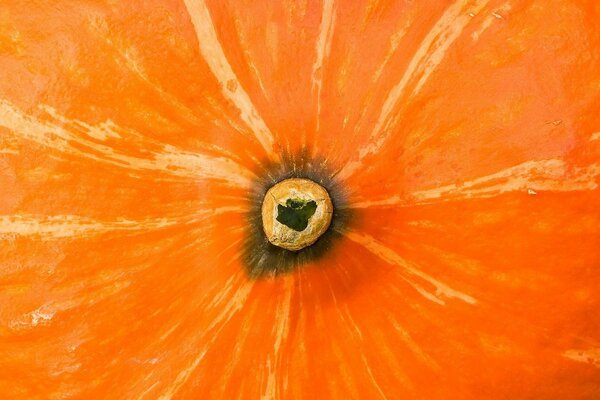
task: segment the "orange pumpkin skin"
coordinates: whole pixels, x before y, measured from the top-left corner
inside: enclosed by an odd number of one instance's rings
[[[28,1],[2,0],[0,14],[0,399],[600,399],[600,33],[598,1],[574,0],[339,1],[91,0]],[[302,153],[323,162],[344,194],[343,208],[351,215],[326,253],[287,273],[250,278],[242,252],[248,236],[249,194],[266,167]]]

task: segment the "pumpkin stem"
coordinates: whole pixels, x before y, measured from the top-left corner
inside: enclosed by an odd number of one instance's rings
[[[308,179],[292,178],[280,182],[267,191],[262,206],[262,215],[263,229],[268,239],[272,244],[289,250],[296,251],[313,244],[329,227],[333,212],[333,206],[328,193],[322,186]]]

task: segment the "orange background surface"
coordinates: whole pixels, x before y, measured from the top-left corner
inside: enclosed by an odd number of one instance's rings
[[[32,1],[2,0],[0,6],[0,399],[600,399],[600,6],[593,0],[467,0],[445,1],[325,0],[321,1],[83,0]],[[247,233],[248,195],[266,164],[303,151],[326,164],[346,197],[344,206],[353,216],[327,254],[288,273],[251,279],[240,256]]]

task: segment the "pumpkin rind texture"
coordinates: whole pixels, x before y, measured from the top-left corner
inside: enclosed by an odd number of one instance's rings
[[[0,11],[0,399],[600,399],[600,2],[589,0],[520,0],[386,1],[80,0],[34,1],[1,0]],[[268,264],[259,277],[249,274],[244,255],[260,217],[254,195],[275,184],[273,176],[302,177],[300,171],[319,171],[308,177],[332,193],[334,212],[329,232],[333,237],[314,258],[298,251],[292,268],[282,274],[277,256],[256,256]]]

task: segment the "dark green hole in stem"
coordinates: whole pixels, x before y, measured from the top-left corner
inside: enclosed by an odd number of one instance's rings
[[[290,198],[286,200],[286,206],[279,204],[277,209],[278,213],[276,220],[281,223],[294,230],[300,232],[307,228],[309,219],[313,216],[317,208],[317,203],[313,200],[294,199]]]

